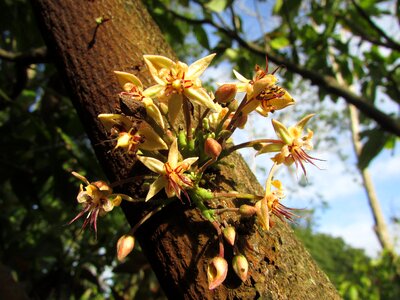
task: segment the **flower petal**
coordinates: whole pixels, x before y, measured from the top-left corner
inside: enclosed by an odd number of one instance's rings
[[[177,143],[177,139],[175,138],[170,147],[169,153],[168,156],[168,163],[170,164],[171,168],[175,169],[178,163],[179,155],[178,147]]]
[[[147,65],[152,76],[156,81],[159,84],[161,84],[165,81],[159,75],[160,70],[164,68],[167,69],[171,69],[176,66],[175,62],[168,58],[163,56],[155,55],[143,55],[145,62]]]
[[[286,126],[284,125],[280,122],[274,119],[272,120],[272,124],[277,135],[284,143],[289,145],[292,144],[293,137],[292,136]]]
[[[256,153],[256,157],[257,156],[264,153],[276,152],[280,152],[282,148],[285,145],[281,142],[277,143],[269,143],[261,146],[263,147]]]
[[[310,114],[306,116],[299,121],[295,126],[296,127],[301,131],[303,130],[305,126],[308,122],[315,114]]]
[[[189,167],[196,162],[199,158],[200,157],[189,157],[191,158],[187,158],[183,160],[180,164],[187,164]]]
[[[174,124],[179,113],[180,112],[181,112],[183,100],[181,94],[174,94],[176,93],[172,94],[168,101],[168,114],[169,120],[171,124]]]
[[[100,114],[99,113],[98,118],[106,129],[108,132],[113,126],[117,125],[121,126],[127,133],[132,127],[132,121],[128,118],[125,116],[118,114]]]
[[[127,83],[131,83],[133,84],[141,90],[143,90],[143,86],[142,83],[139,78],[135,76],[136,75],[130,73],[118,71],[114,71],[114,72],[117,76],[117,78],[121,87],[124,88],[126,84]]]
[[[144,90],[142,94],[146,97],[153,98],[161,96],[164,93],[162,93],[165,88],[165,84],[163,83],[159,84],[157,84],[150,87],[145,90]]]
[[[249,83],[250,81],[250,80],[246,78],[235,70],[233,70],[233,72],[236,78],[240,81],[244,83]]]
[[[71,174],[83,182],[87,185],[91,184],[90,183],[84,176],[79,174],[79,173],[73,171],[72,173],[71,171]]]
[[[164,175],[165,173],[164,167],[164,163],[155,158],[143,156],[138,155],[137,157],[139,161],[140,161],[148,168],[152,171],[159,174]]]
[[[167,180],[164,176],[160,176],[151,184],[147,195],[145,201],[148,201],[164,188],[167,186]]]
[[[188,97],[189,100],[201,106],[204,106],[213,110],[213,111],[217,111],[217,109],[216,105],[213,101],[209,94],[202,88],[191,87],[184,90],[184,94]]]
[[[165,129],[165,126],[163,118],[159,109],[158,106],[156,106],[151,98],[144,98],[142,101],[145,106],[147,114],[159,125],[161,126],[161,128]]]
[[[216,55],[215,53],[207,56],[198,60],[190,65],[187,72],[186,77],[190,79],[198,78],[206,69],[209,65],[212,60],[215,56]]]
[[[167,144],[161,138],[147,123],[143,122],[142,122],[140,126],[139,130],[137,134],[142,135],[145,137],[145,141],[138,147],[145,150],[153,151],[158,150],[167,150],[168,148]]]

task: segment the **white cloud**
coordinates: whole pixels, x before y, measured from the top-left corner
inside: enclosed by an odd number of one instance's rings
[[[345,242],[353,247],[358,248],[364,249],[368,255],[372,257],[376,257],[380,250],[380,246],[371,226],[371,222],[365,218],[364,220],[360,219],[345,226],[341,224],[325,224],[319,228],[318,227],[318,232],[326,233],[334,236],[343,238]]]
[[[400,156],[394,156],[390,155],[387,153],[383,153],[381,156],[372,162],[370,170],[372,175],[377,178],[376,179],[376,180],[383,181],[390,179],[394,176],[400,176],[400,160]],[[400,177],[398,178],[400,181]]]

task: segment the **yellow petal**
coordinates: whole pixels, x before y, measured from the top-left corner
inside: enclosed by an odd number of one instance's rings
[[[117,78],[121,87],[124,88],[126,85],[126,83],[131,83],[133,84],[141,90],[143,90],[143,86],[139,78],[137,77],[133,74],[125,72],[118,71],[114,71],[114,72],[117,76]]]
[[[155,105],[152,99],[148,98],[145,98],[141,101],[144,103],[146,110],[147,114],[163,129],[165,129],[164,119],[163,118],[159,109],[158,106]]]
[[[176,120],[179,113],[181,112],[183,100],[181,94],[172,94],[168,101],[168,114],[169,120],[171,124],[174,124]]]
[[[315,114],[310,114],[306,116],[299,121],[295,126],[296,127],[301,131],[303,130],[305,126],[308,122]]]
[[[249,83],[250,81],[250,80],[246,78],[235,70],[233,70],[233,72],[236,78],[240,81],[244,83]]]
[[[289,145],[292,144],[293,138],[290,133],[286,126],[285,126],[280,122],[274,119],[272,120],[272,124],[277,135],[284,143]]]
[[[125,131],[129,131],[132,127],[132,121],[128,118],[125,116],[118,114],[100,114],[99,113],[98,118],[104,126],[108,132],[113,126],[117,125],[122,126]]]
[[[282,143],[270,143],[262,145],[261,149],[255,154],[258,155],[265,153],[278,152],[280,152],[284,144]]]
[[[164,90],[165,90],[165,83],[161,83],[163,84],[157,84],[150,87],[143,91],[142,95],[146,97],[153,98],[158,97],[162,95]]]
[[[91,184],[90,183],[86,178],[86,177],[83,176],[78,173],[73,171],[72,173],[71,171],[71,174],[83,182],[87,185]]]
[[[168,156],[168,163],[170,164],[171,168],[175,169],[178,163],[179,157],[179,152],[178,148],[177,139],[175,138],[170,147],[169,153]]]
[[[189,157],[191,158],[187,158],[183,160],[180,164],[184,164],[189,166],[189,167],[196,162],[199,158],[200,157]]]
[[[201,106],[203,106],[209,108],[214,111],[218,110],[217,109],[215,104],[208,93],[202,88],[190,87],[192,88],[189,88],[184,90],[184,94],[187,96],[189,100]]]
[[[145,201],[148,201],[164,188],[167,186],[167,180],[164,176],[160,176],[151,184],[147,195]]]
[[[167,150],[168,148],[167,144],[161,138],[147,123],[143,122],[142,122],[138,131],[137,134],[141,135],[145,137],[145,141],[138,147],[144,150],[154,151],[157,150]]]
[[[207,68],[216,54],[215,53],[207,56],[198,60],[189,66],[188,71],[186,75],[187,78],[191,79],[198,78]]]
[[[175,62],[168,58],[163,56],[155,55],[144,55],[144,60],[149,69],[150,72],[154,79],[155,79],[157,83],[161,84],[164,82],[163,78],[160,78],[159,75],[160,70],[164,68],[167,69],[171,69],[175,67]]]
[[[121,134],[120,135],[117,140],[117,145],[116,143],[115,149],[119,148],[123,148],[124,149],[129,147],[132,136],[130,133],[125,132]]]
[[[143,156],[138,155],[137,157],[139,161],[140,161],[148,168],[152,171],[159,174],[164,175],[165,173],[164,167],[164,163],[155,158]]]

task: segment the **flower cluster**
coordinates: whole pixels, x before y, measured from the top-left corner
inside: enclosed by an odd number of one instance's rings
[[[121,113],[117,114],[104,113],[97,116],[109,135],[113,151],[121,151],[126,155],[134,157],[150,170],[152,175],[142,178],[150,184],[145,198],[136,200],[149,201],[164,190],[166,197],[172,201],[177,198],[181,202],[195,206],[214,227],[219,238],[219,253],[208,263],[207,274],[211,290],[223,283],[228,271],[228,263],[224,257],[224,240],[235,249],[231,267],[242,281],[247,281],[249,265],[246,258],[235,246],[238,237],[234,226],[223,217],[226,212],[235,213],[240,217],[254,217],[261,229],[268,231],[274,223],[270,215],[274,215],[282,220],[293,221],[297,216],[294,211],[281,203],[284,196],[281,182],[274,178],[275,170],[282,165],[299,167],[306,174],[305,163],[314,164],[314,158],[307,153],[313,148],[312,139],[314,133],[310,130],[303,134],[304,129],[313,115],[306,116],[292,127],[287,127],[275,119],[271,121],[277,138],[259,139],[233,145],[231,137],[235,130],[244,128],[251,113],[256,112],[264,117],[295,104],[295,100],[285,89],[279,86],[277,76],[258,66],[255,67],[255,75],[249,80],[234,70],[238,82],[221,84],[214,93],[206,89],[199,78],[214,58],[215,54],[211,54],[195,62],[189,66],[181,61],[176,62],[165,57],[154,55],[145,55],[144,60],[156,85],[145,88],[139,78],[130,73],[115,71],[116,77],[120,85]],[[208,190],[204,173],[213,165],[217,165],[222,159],[235,151],[246,147],[255,148],[257,155],[272,153],[271,160],[271,168],[266,182],[264,195],[255,195],[243,194],[235,191],[225,192]],[[97,216],[109,212],[123,200],[134,201],[128,195],[113,194],[110,186],[102,181],[90,183],[87,179],[76,173],[72,173],[86,184],[84,189],[82,184],[77,199],[83,205],[83,209],[70,223],[87,213],[83,228],[90,224],[96,229]],[[162,205],[144,217],[128,234],[121,237],[118,242],[118,259],[123,260],[134,248],[134,235],[137,228],[155,213],[162,209]],[[235,198],[248,199],[247,203],[235,208],[214,208],[206,206],[212,198],[216,201],[225,198]],[[240,102],[236,98],[238,92],[245,93],[243,98]],[[185,126],[176,125],[179,118],[183,120]],[[201,117],[195,124],[194,114]]]

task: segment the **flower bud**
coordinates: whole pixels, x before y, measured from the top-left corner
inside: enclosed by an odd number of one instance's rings
[[[207,275],[209,287],[210,290],[214,289],[223,283],[227,275],[228,269],[228,264],[226,260],[222,257],[218,256],[212,259],[208,265],[207,270]]]
[[[247,280],[248,268],[248,262],[245,256],[243,255],[235,255],[232,261],[232,265],[233,269],[239,278],[244,282]]]
[[[236,234],[235,228],[232,226],[228,226],[224,228],[222,232],[226,240],[229,244],[233,246],[235,242]]]
[[[235,84],[224,84],[218,88],[215,93],[215,100],[219,103],[227,103],[231,102],[234,98],[236,94],[237,90],[237,88]]]
[[[222,151],[222,147],[215,139],[211,138],[207,138],[204,145],[204,152],[209,156],[214,159],[217,159],[221,152]]]
[[[239,209],[239,213],[243,216],[247,217],[254,216],[252,215],[256,214],[257,210],[254,206],[252,206],[244,204],[245,205],[241,205]]]
[[[134,237],[131,235],[124,235],[120,237],[117,243],[117,258],[120,262],[121,261],[132,251],[134,247],[135,241]]]

